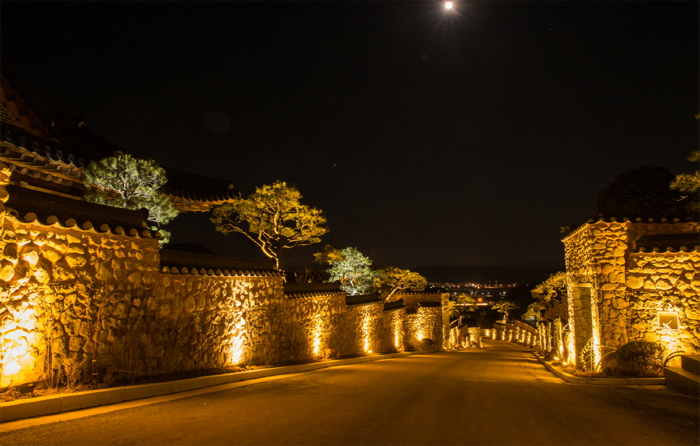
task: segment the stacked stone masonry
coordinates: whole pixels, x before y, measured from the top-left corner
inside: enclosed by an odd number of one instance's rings
[[[406,295],[407,306],[385,312],[382,301],[347,306],[344,293],[324,292],[302,297],[284,295],[282,275],[272,271],[219,271],[169,268],[160,266],[158,239],[63,226],[56,222],[46,226],[37,221],[29,223],[5,211],[7,174],[0,169],[0,228],[0,331],[1,361],[0,388],[38,381],[52,375],[57,378],[70,363],[79,365],[84,379],[102,379],[105,374],[115,370],[136,374],[171,373],[215,368],[240,364],[270,364],[313,361],[327,358],[411,349],[418,337],[430,337],[440,349],[447,329],[439,295]],[[417,302],[431,300],[439,302],[437,307],[421,307]]]
[[[667,353],[679,350],[696,354],[700,351],[700,252],[697,247],[698,242],[685,246],[647,252],[635,246],[642,237],[685,234],[698,235],[698,222],[622,222],[602,221],[586,224],[564,239],[567,271],[569,310],[569,323],[572,331],[570,360],[580,364],[582,351],[587,348],[593,351],[595,362],[599,363],[603,355],[631,341],[644,340],[664,343]],[[677,316],[677,323],[671,328],[659,323],[661,311]]]

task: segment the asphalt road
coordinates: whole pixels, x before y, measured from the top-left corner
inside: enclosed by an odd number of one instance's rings
[[[483,445],[651,445],[700,444],[700,433],[698,400],[659,386],[646,387],[626,386],[615,387],[568,384],[552,375],[524,348],[504,342],[489,341],[485,349],[431,354],[339,367],[269,379],[220,391],[186,397],[172,396],[170,401],[156,402],[143,400],[125,409],[102,413],[97,408],[71,414],[72,420],[43,424],[57,420],[56,416],[28,421],[23,425],[8,424],[1,432],[1,445],[107,445],[362,444],[432,445],[436,444]]]

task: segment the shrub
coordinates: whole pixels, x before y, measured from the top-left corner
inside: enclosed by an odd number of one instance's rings
[[[615,352],[608,356],[604,370],[606,374],[634,376],[657,376],[661,374],[663,370],[663,355],[664,349],[661,344],[645,341],[633,341],[622,346]]]

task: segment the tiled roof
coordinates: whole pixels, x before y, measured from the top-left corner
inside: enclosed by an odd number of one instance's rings
[[[589,219],[587,223],[606,222],[621,222],[644,223],[675,223],[689,221],[698,221],[698,216],[689,216],[684,218],[678,217],[642,217],[629,218],[627,217],[612,217],[600,216],[596,219]]]
[[[350,307],[360,306],[372,304],[383,303],[383,300],[380,300],[378,293],[371,293],[373,294],[355,295],[352,296],[348,295],[346,297],[346,305]]]
[[[634,242],[634,252],[677,252],[700,251],[700,233],[686,233],[684,234],[658,235],[641,237]]]
[[[403,299],[401,299],[394,301],[385,303],[383,312],[387,312],[399,310],[406,307],[403,303]]]
[[[24,150],[20,151],[12,151],[17,154],[3,153],[3,156],[10,156],[9,160],[21,162],[27,160],[37,166],[42,167],[53,162],[59,162],[67,166],[80,169],[86,165],[85,160],[71,153],[69,148],[53,141],[47,140],[34,135],[19,127],[7,124],[2,127],[2,141],[8,144],[2,145],[8,148],[13,147]]]
[[[74,155],[73,149],[36,136],[16,126],[4,125],[1,137],[0,155],[13,171],[49,182],[71,186],[79,190],[83,190],[82,170],[88,163],[85,158]],[[195,211],[207,211],[215,206],[232,200],[238,197],[238,192],[231,186],[231,182],[165,168],[168,181],[162,191],[171,198],[172,203],[180,212]],[[105,152],[104,156],[111,156],[112,153]]]
[[[210,270],[217,274],[230,275],[250,275],[257,276],[262,275],[261,272],[274,272],[274,276],[281,276],[282,272],[274,271],[274,261],[266,259],[244,259],[214,255],[162,249],[160,252],[160,262],[162,267],[173,273],[187,273],[194,274],[204,270],[208,275]]]
[[[109,234],[145,238],[160,238],[160,235],[149,230],[145,226],[148,211],[142,210],[128,210],[90,203],[9,185],[7,188],[9,195],[5,208],[10,218],[21,223],[29,223],[44,227],[70,229],[99,234]]]
[[[164,266],[160,268],[162,273],[177,275],[196,275],[218,277],[280,277],[282,273],[275,271],[252,271],[248,270],[210,269],[201,268],[171,267]]]
[[[162,191],[171,198],[172,203],[182,212],[193,211],[207,211],[217,205],[232,201],[240,196],[238,191],[234,189],[231,181],[202,176],[167,168],[165,168],[168,182],[163,188]]]
[[[561,241],[564,241],[582,231],[590,225],[600,222],[611,223],[617,222],[620,223],[657,223],[659,224],[693,222],[698,222],[700,218],[699,216],[691,216],[683,218],[677,217],[664,217],[658,218],[650,217],[646,218],[638,217],[633,218],[623,217],[611,217],[599,216],[598,218],[590,219],[585,223],[581,225],[564,236]]]
[[[47,136],[55,137],[58,140],[65,139],[59,130],[54,127],[54,116],[40,104],[16,75],[3,58],[0,62],[0,69],[3,79],[8,85],[3,82],[3,90],[6,93],[8,101],[13,102],[18,99],[29,108],[28,112],[39,122]],[[11,121],[8,119],[2,119],[6,123]],[[10,97],[11,95],[19,97]]]
[[[339,282],[334,282],[330,283],[284,283],[283,286],[285,298],[307,298],[327,296],[345,296],[345,292],[341,290]]]

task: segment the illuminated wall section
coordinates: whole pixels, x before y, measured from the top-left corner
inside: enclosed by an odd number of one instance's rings
[[[0,323],[0,388],[56,377],[70,359],[79,363],[83,381],[101,381],[107,369],[112,367],[122,371],[127,378],[138,374],[170,373],[247,364],[273,364],[288,361],[309,361],[341,356],[405,350],[412,336],[430,337],[440,349],[446,332],[440,295],[419,295],[414,299],[434,299],[434,307],[420,308],[411,320],[405,307],[385,313],[382,300],[348,307],[343,292],[323,292],[300,296],[286,296],[283,290],[284,277],[278,272],[163,266],[158,241],[147,231],[125,233],[123,228],[65,219],[10,215],[5,210],[7,171],[0,168]]]
[[[569,349],[569,359],[581,366],[581,354],[593,355],[593,361],[599,368],[601,357],[631,341],[642,340],[665,343],[667,351],[682,347],[686,352],[700,352],[697,312],[700,287],[700,253],[697,222],[662,221],[606,221],[601,219],[582,226],[564,239],[567,270],[570,337],[564,332],[565,343]],[[659,312],[678,312],[678,331],[659,324]],[[665,248],[666,240],[670,245],[675,240],[691,240],[691,244],[674,248]],[[662,248],[644,252],[643,243],[661,243]]]
[[[630,321],[628,329],[631,339],[641,339],[664,343],[667,354],[681,350],[689,354],[700,354],[700,252],[696,250],[674,251],[660,251],[656,252],[635,252],[630,257],[627,281],[630,297]]]

